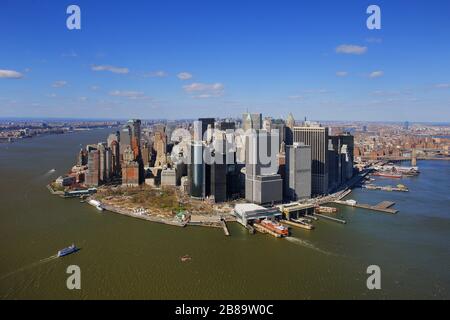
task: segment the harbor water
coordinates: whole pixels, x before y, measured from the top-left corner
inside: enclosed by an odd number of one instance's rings
[[[420,175],[399,180],[376,177],[376,185],[403,183],[411,192],[390,192],[362,189],[356,189],[347,198],[363,203],[376,204],[385,200],[395,202],[399,213],[395,215],[336,205],[340,211],[334,216],[347,220],[345,225],[321,219],[313,224],[317,227],[312,231],[292,228],[291,238],[279,239],[263,234],[252,235],[238,224],[228,223],[231,237],[226,237],[220,228],[190,227],[182,228],[157,224],[107,212],[101,212],[77,199],[64,199],[51,195],[45,187],[48,182],[65,173],[76,161],[78,151],[84,145],[104,140],[113,129],[103,129],[58,135],[49,135],[0,145],[0,298],[5,299],[336,299],[450,299],[450,161],[419,161]],[[381,267],[381,290],[367,290],[367,268],[370,264]],[[81,268],[81,290],[67,290],[67,267],[75,264]],[[55,253],[73,243],[81,250],[63,258],[56,258]],[[183,262],[180,258],[187,255],[191,258]]]

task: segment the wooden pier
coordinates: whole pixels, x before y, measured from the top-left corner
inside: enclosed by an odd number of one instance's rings
[[[355,203],[357,204],[352,204],[345,201],[336,200],[334,203],[359,208],[376,211],[385,213],[394,214],[398,213],[398,209],[390,208],[396,203],[388,201],[384,201],[376,205],[363,204]]]

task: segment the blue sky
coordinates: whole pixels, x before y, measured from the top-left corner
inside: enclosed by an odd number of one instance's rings
[[[297,119],[336,120],[450,121],[450,1],[405,0],[373,1],[350,0],[340,1],[240,1],[223,0],[195,1],[108,1],[104,0],[38,1],[2,0],[0,14],[0,117],[153,118],[192,118],[204,116],[235,117],[248,110],[276,117],[285,117],[291,111]],[[366,26],[366,9],[372,3],[381,7],[382,30],[369,30]],[[66,25],[66,7],[76,3],[81,9],[81,30],[67,30]]]

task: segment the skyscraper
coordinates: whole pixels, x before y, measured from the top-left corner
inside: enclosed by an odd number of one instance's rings
[[[225,131],[228,130],[235,130],[236,127],[235,122],[229,121],[222,121],[218,123],[218,127],[216,129]]]
[[[215,202],[222,202],[226,201],[227,197],[227,165],[225,162],[226,158],[225,154],[218,150],[215,153],[215,158],[218,160],[209,166],[210,172],[210,181],[211,185],[210,190],[210,195],[214,197]],[[220,156],[220,160],[218,159]]]
[[[404,130],[409,130],[409,122],[407,121],[405,121],[403,127]]]
[[[150,167],[151,159],[151,148],[148,142],[145,142],[143,146],[142,147],[142,160],[145,168],[146,167]]]
[[[106,182],[107,173],[106,172],[106,149],[104,144],[103,143],[99,143],[97,149],[99,153],[99,164],[100,176],[99,178],[102,183]]]
[[[286,161],[285,168],[286,172],[285,177],[285,185],[286,199],[294,201],[311,198],[311,147],[303,144],[294,143],[292,146],[286,146]]]
[[[105,150],[105,181],[107,182],[111,181],[111,180],[113,176],[113,164],[112,149],[108,147],[106,147]]]
[[[83,150],[82,148],[79,153],[78,158],[77,164],[80,166],[83,166],[87,164],[87,155],[88,157],[87,151]]]
[[[278,168],[278,162],[276,156],[278,152],[279,144],[278,135],[273,135],[262,130],[251,134],[246,137],[246,160],[245,193],[245,197],[247,201],[259,204],[277,203],[282,201],[282,181],[281,176],[277,174]],[[262,159],[262,156],[266,156],[266,159]]]
[[[336,189],[340,186],[345,183],[353,177],[354,146],[354,136],[348,133],[345,133],[329,137],[328,155],[329,161],[329,189],[332,190]]]
[[[267,131],[268,132],[270,132],[272,128],[272,118],[270,117],[265,117],[263,121],[262,128],[263,129]]]
[[[156,131],[154,134],[154,148],[156,152],[156,156],[155,167],[160,167],[164,166],[167,162],[167,137],[164,131]]]
[[[140,183],[140,168],[139,163],[135,160],[133,151],[129,145],[123,152],[123,160],[121,164],[122,178],[122,185],[132,187],[138,186]]]
[[[290,112],[286,120],[285,133],[285,138],[284,140],[286,145],[292,145],[294,141],[293,140],[293,129],[295,125],[295,121],[293,116]]]
[[[86,185],[91,186],[97,186],[99,185],[100,175],[100,158],[99,151],[96,149],[91,149],[88,153],[88,170],[87,172],[85,181]]]
[[[192,198],[204,199],[206,195],[205,185],[206,175],[206,167],[203,158],[204,147],[202,141],[192,141],[190,148],[190,160],[191,162],[188,167],[189,185],[189,193]]]
[[[215,119],[213,118],[199,118],[198,121],[201,122],[201,135],[202,139],[200,140],[206,140],[205,132],[206,133],[208,129],[208,128],[213,129],[214,129],[215,123]]]
[[[120,145],[119,149],[121,157],[122,184],[130,186],[136,185],[134,179],[135,179],[136,167],[137,167],[138,184],[141,184],[144,180],[144,168],[143,164],[140,145],[141,141],[141,121],[137,119],[127,121],[127,123],[120,132]]]
[[[260,113],[244,113],[242,116],[242,129],[245,131],[252,129],[257,130],[262,128],[262,114]]]
[[[311,155],[312,195],[321,195],[328,194],[329,189],[328,176],[329,167],[328,158],[328,129],[319,125],[312,124],[303,126],[295,127],[293,129],[293,137],[294,143],[302,143],[311,147]]]
[[[288,127],[292,129],[294,128],[295,124],[295,120],[292,114],[293,113],[289,113],[287,118],[286,119],[286,127]]]
[[[127,147],[129,145],[131,149],[132,132],[131,127],[127,124],[121,129],[119,139],[119,150],[121,158],[123,158],[123,154]]]
[[[272,134],[276,129],[278,132],[279,138],[280,148],[279,152],[285,152],[284,147],[286,144],[286,127],[285,122],[281,119],[276,119],[272,121],[271,126],[271,130]]]
[[[113,133],[108,136],[107,143],[108,146],[111,150],[111,172],[113,176],[119,176],[120,170],[120,151],[119,149],[120,131]]]
[[[135,159],[139,158],[141,154],[140,146],[141,140],[141,120],[135,119],[128,121],[128,125],[131,130],[131,146]]]

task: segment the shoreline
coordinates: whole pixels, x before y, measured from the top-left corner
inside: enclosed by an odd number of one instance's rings
[[[182,221],[178,219],[174,216],[170,218],[166,218],[149,214],[141,214],[133,212],[133,211],[97,200],[99,204],[97,205],[90,204],[89,201],[95,199],[92,195],[82,199],[86,202],[86,203],[95,207],[98,209],[108,211],[117,214],[161,224],[180,227],[193,226],[209,227],[221,229],[222,227],[225,231],[226,222],[232,222],[236,220],[231,210],[227,212],[220,211],[208,213],[189,214],[187,218]],[[367,170],[358,174],[341,189],[332,194],[326,196],[309,199],[304,204],[322,205],[334,203],[348,196],[360,181],[364,179],[371,171]],[[51,194],[59,196],[64,199],[71,198],[82,198],[78,196],[69,197],[65,196],[65,192],[61,191],[55,191],[49,182],[47,188]],[[229,235],[228,230],[224,234]]]
[[[110,205],[101,203],[100,207],[106,211],[131,217],[158,223],[175,226],[181,227],[185,227],[188,223],[187,221],[179,222],[175,220],[171,220],[158,217],[152,217],[154,216],[136,214],[125,209],[120,208]]]
[[[228,213],[215,213],[209,216],[204,216],[196,214],[193,219],[190,217],[184,221],[177,221],[174,217],[174,219],[153,216],[151,215],[144,215],[138,214],[126,209],[98,201],[100,202],[99,208],[109,212],[126,216],[156,223],[179,227],[196,226],[222,228],[221,218],[228,222],[234,221],[234,218]],[[55,191],[52,187],[50,182],[46,187],[52,195],[58,196],[64,199],[81,198],[78,196],[65,196],[64,191]],[[88,204],[92,197],[88,197],[83,200]]]

